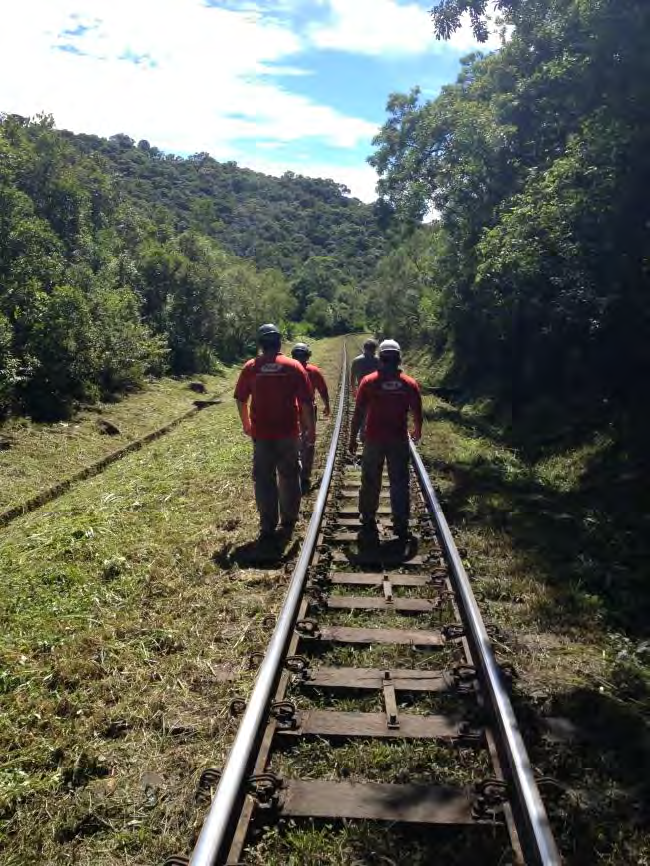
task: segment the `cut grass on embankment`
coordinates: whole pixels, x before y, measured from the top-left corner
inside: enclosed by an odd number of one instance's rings
[[[192,409],[194,399],[214,399],[227,394],[233,370],[224,370],[224,376],[199,376],[195,378],[166,378],[153,381],[140,391],[113,403],[102,403],[81,410],[70,419],[50,424],[34,423],[26,419],[15,419],[0,426],[0,439],[5,447],[0,452],[0,513],[22,504],[31,497],[57,484],[115,451],[172,421]],[[203,383],[207,394],[194,393],[189,386],[192,381]],[[107,435],[100,426],[108,421],[120,431],[114,435]]]
[[[42,864],[154,864],[175,852],[187,852],[204,816],[205,805],[195,803],[196,782],[205,766],[222,764],[236,728],[227,711],[232,696],[246,695],[254,678],[247,661],[250,652],[264,651],[272,628],[264,618],[280,609],[287,580],[287,566],[272,569],[238,568],[235,553],[254,539],[258,526],[250,476],[251,448],[241,429],[231,392],[237,370],[232,370],[216,389],[227,399],[184,422],[163,438],[117,462],[49,504],[16,520],[0,532],[0,772],[0,861],[7,866]],[[321,363],[334,393],[339,375],[342,339],[314,341],[314,361]],[[167,402],[157,419],[155,399],[146,414],[153,428],[177,413]],[[322,459],[329,425],[320,423]]]
[[[510,447],[503,431],[488,422],[477,407],[453,405],[431,396],[425,398],[425,428],[421,450],[471,577],[484,618],[501,629],[494,643],[498,659],[513,665],[517,673],[513,698],[535,769],[560,783],[544,789],[556,835],[569,866],[647,866],[650,862],[650,739],[647,727],[650,710],[650,645],[647,626],[650,609],[650,506],[647,476],[604,435],[578,446],[537,449],[535,460]],[[425,384],[430,373],[420,357],[410,370]]]

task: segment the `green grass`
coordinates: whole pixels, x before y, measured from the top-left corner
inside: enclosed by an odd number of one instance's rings
[[[160,862],[173,851],[188,851],[205,811],[195,800],[196,781],[204,767],[223,763],[236,725],[227,712],[230,699],[250,689],[255,674],[248,670],[247,655],[264,649],[270,633],[264,618],[280,608],[287,579],[285,569],[220,568],[224,552],[253,539],[258,528],[250,477],[250,443],[242,434],[233,401],[229,399],[183,423],[164,438],[127,457],[51,503],[13,522],[0,533],[0,830],[0,859],[11,866],[34,864],[136,864]],[[315,344],[315,360],[325,356],[333,390],[339,361],[340,339]],[[177,411],[165,401],[157,417],[152,394],[148,420],[154,428]],[[33,478],[46,479],[51,466],[47,454]],[[236,371],[222,382],[228,395]]]
[[[433,829],[366,822],[299,822],[285,819],[264,834],[259,842],[247,851],[244,862],[256,866],[354,866],[428,866],[432,861],[432,850],[435,850],[435,862],[456,864],[460,866],[500,866],[508,861],[509,844],[502,831],[475,827],[471,833],[460,833],[440,828]]]
[[[401,784],[412,783],[417,784],[448,785],[464,788],[492,775],[488,752],[469,749],[461,749],[431,741],[354,740],[341,744],[334,745],[322,739],[299,740],[295,748],[274,754],[271,765],[273,771],[286,778],[368,781]]]
[[[425,400],[426,423],[421,451],[442,498],[443,507],[465,559],[484,618],[502,629],[495,648],[499,659],[514,665],[518,674],[513,699],[537,771],[556,778],[566,794],[549,805],[555,831],[569,866],[649,864],[650,837],[648,820],[650,747],[647,721],[650,716],[650,656],[647,627],[650,603],[647,472],[610,435],[593,432],[579,440],[556,440],[550,445],[526,450],[486,415],[485,405],[454,406],[429,396]],[[563,717],[573,725],[574,739],[564,743],[544,733],[544,717]],[[425,381],[430,374],[420,357],[418,374]]]
[[[234,371],[228,371],[222,376],[199,376],[195,380],[203,383],[208,391],[207,395],[196,394],[188,388],[190,380],[166,378],[152,381],[142,391],[129,396],[116,403],[102,404],[80,411],[71,420],[52,424],[33,423],[27,419],[14,419],[0,426],[0,437],[10,445],[9,449],[0,451],[0,511],[19,504],[45,488],[52,486],[121,447],[160,427],[191,409],[195,398],[210,399],[227,391]],[[113,436],[102,434],[98,425],[101,420],[110,421],[118,427],[120,434]]]

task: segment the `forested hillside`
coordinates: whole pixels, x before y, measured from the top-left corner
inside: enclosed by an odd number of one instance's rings
[[[641,430],[634,422],[647,408],[638,388],[650,375],[650,160],[650,4],[643,0],[498,0],[514,32],[505,46],[493,55],[467,57],[457,82],[444,88],[436,100],[424,101],[418,91],[390,96],[387,121],[376,141],[372,163],[380,173],[382,195],[396,206],[408,230],[404,243],[380,264],[373,307],[377,320],[398,329],[401,339],[430,347],[451,384],[491,398],[501,410],[513,410],[513,429],[572,428],[615,422],[618,431]],[[487,3],[447,0],[436,4],[433,17],[439,33],[446,36],[458,25],[460,12],[470,8],[479,36]],[[440,216],[432,226],[419,227],[419,218],[432,206]]]
[[[384,244],[373,208],[345,195],[350,191],[332,180],[310,178],[288,173],[279,179],[240,167],[234,162],[219,163],[206,153],[198,153],[185,159],[174,155],[166,155],[146,141],[137,142],[122,133],[108,139],[63,131],[61,135],[83,154],[98,154],[104,157],[126,196],[138,206],[162,211],[171,217],[175,230],[193,229],[218,240],[223,247],[237,255],[253,259],[260,268],[277,267],[292,277],[311,256],[332,256],[330,265],[338,267],[347,280],[364,280],[372,271]]]
[[[146,373],[212,371],[220,360],[233,360],[249,349],[259,321],[274,319],[291,331],[291,321],[303,320],[316,332],[344,331],[364,327],[366,312],[365,285],[386,245],[372,207],[345,196],[343,189],[331,181],[289,176],[277,179],[217,162],[204,153],[187,159],[163,154],[143,140],[137,146],[125,134],[107,140],[57,131],[51,117],[29,119],[0,115],[0,414],[23,411],[38,417],[64,416],[73,404],[138,386]]]

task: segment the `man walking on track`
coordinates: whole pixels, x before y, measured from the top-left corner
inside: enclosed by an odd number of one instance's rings
[[[367,339],[363,345],[363,353],[357,356],[352,360],[350,368],[350,388],[354,397],[356,397],[357,390],[360,382],[365,376],[376,371],[379,365],[378,357],[376,357],[377,343],[374,339]]]
[[[291,353],[293,358],[303,365],[308,375],[314,398],[313,405],[314,429],[317,420],[316,391],[320,396],[323,402],[323,414],[325,418],[329,417],[330,409],[328,388],[324,377],[320,369],[308,361],[311,356],[311,350],[306,343],[296,343]],[[303,432],[300,439],[301,485],[303,495],[310,491],[315,448],[315,438],[310,444]]]
[[[359,510],[363,532],[377,535],[376,515],[379,505],[384,461],[387,463],[390,488],[390,498],[394,532],[401,539],[407,539],[410,508],[409,483],[409,449],[408,416],[410,411],[413,417],[413,440],[420,441],[422,425],[422,403],[419,387],[416,381],[400,370],[401,352],[399,344],[393,340],[384,340],[379,346],[379,370],[365,377],[359,386],[350,434],[349,451],[355,455],[357,447],[357,436],[363,415],[366,414],[366,437],[362,458],[362,475],[359,499]]]
[[[299,455],[299,436],[301,432],[307,442],[314,444],[313,396],[308,377],[302,365],[280,353],[281,337],[278,328],[271,323],[259,327],[258,343],[262,353],[245,364],[240,374],[234,393],[244,433],[253,439],[253,474],[256,502],[260,518],[260,540],[272,539],[280,517],[282,533],[290,535],[298,518],[301,498]]]

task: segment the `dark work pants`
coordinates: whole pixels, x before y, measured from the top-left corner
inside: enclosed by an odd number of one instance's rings
[[[293,523],[298,519],[301,499],[299,454],[299,441],[297,437],[277,440],[254,440],[253,471],[256,503],[260,517],[260,527],[262,532],[269,532],[276,528],[279,516],[282,523]]]
[[[407,529],[410,510],[409,481],[409,464],[410,456],[408,439],[389,443],[365,442],[362,457],[362,476],[359,497],[359,510],[362,520],[374,519],[379,505],[384,462],[387,463],[390,488],[390,498],[394,529]]]

